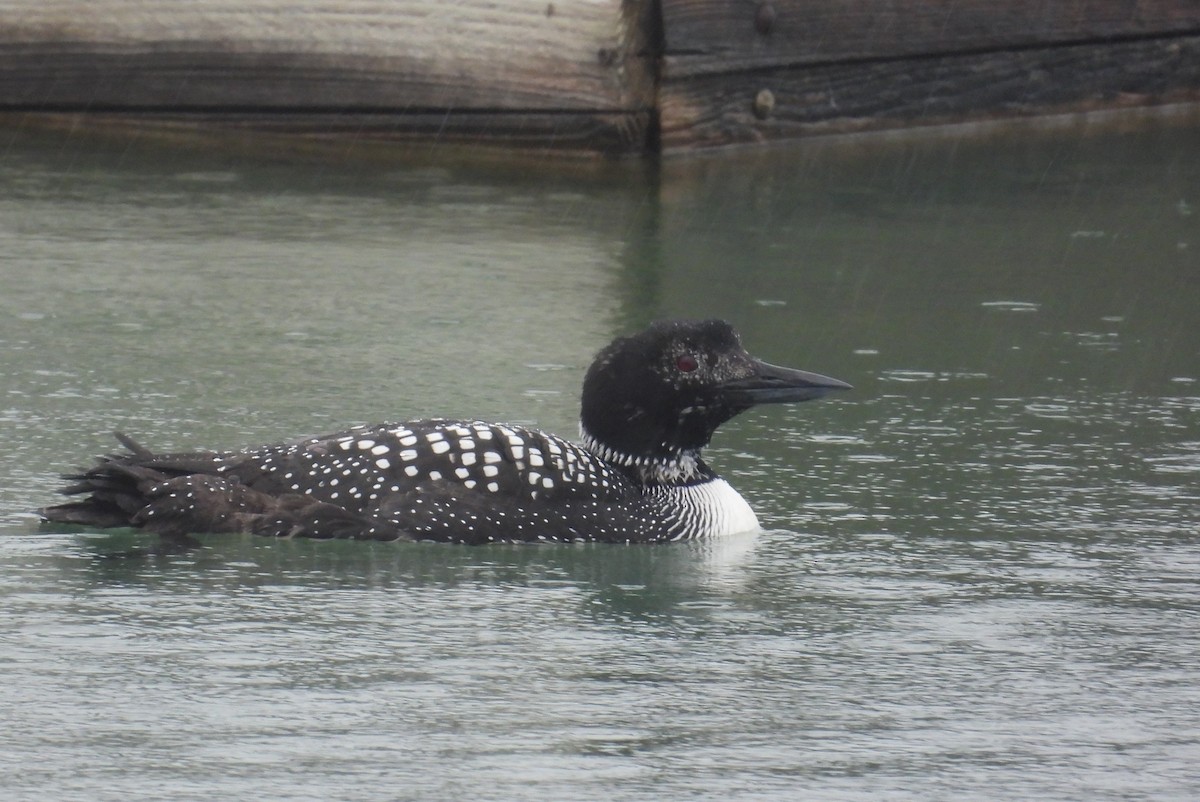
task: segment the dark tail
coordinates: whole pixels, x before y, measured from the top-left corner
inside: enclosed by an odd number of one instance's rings
[[[133,526],[133,516],[146,505],[146,489],[170,477],[160,471],[145,466],[154,462],[154,454],[123,433],[115,432],[115,438],[129,450],[129,454],[112,454],[98,458],[96,466],[80,473],[66,474],[62,478],[73,483],[60,489],[60,493],[67,496],[87,496],[82,499],[43,508],[38,511],[46,521],[98,528],[112,528]]]
[[[103,456],[91,469],[62,477],[71,483],[58,492],[79,499],[42,508],[39,512],[47,522],[103,529],[129,527],[140,528],[173,538],[185,538],[192,533],[244,532],[280,537],[408,539],[406,534],[350,511],[303,496],[270,493],[250,487],[234,476],[222,475],[222,468],[230,465],[231,455],[205,451],[191,454],[155,454],[120,432],[114,435],[130,453]]]
[[[204,510],[197,510],[194,504],[183,504],[178,488],[183,482],[191,486],[218,485],[224,493],[229,483],[218,476],[223,457],[213,452],[157,455],[121,432],[114,432],[116,439],[128,450],[128,454],[112,454],[98,458],[96,465],[79,473],[63,475],[69,483],[58,492],[79,499],[43,508],[38,511],[46,521],[95,528],[144,527],[163,534],[181,534],[203,522]],[[162,516],[163,522],[151,521],[153,505],[164,506],[170,504],[188,513],[186,522],[178,516]]]

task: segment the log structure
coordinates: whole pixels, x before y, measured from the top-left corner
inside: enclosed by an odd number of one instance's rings
[[[651,6],[614,0],[492,0],[238,0],[0,0],[0,111],[132,116],[161,125],[231,126],[310,136],[336,136],[607,153],[642,151],[652,119],[654,58],[642,32],[653,28],[640,18]]]
[[[1155,103],[1200,98],[1200,3],[1193,0],[787,0],[732,2],[727,0],[661,0],[665,38],[657,100],[663,146],[670,150],[840,132]]]
[[[70,116],[74,124],[116,120],[163,127],[270,132],[299,138],[483,146],[515,151],[595,155],[666,153],[811,135],[1200,99],[1200,2],[1194,0],[538,0],[244,0],[0,0],[0,116],[23,121]]]

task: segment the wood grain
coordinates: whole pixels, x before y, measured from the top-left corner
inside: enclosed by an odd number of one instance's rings
[[[360,142],[430,142],[558,153],[615,155],[765,141],[832,131],[853,131],[1196,97],[1200,90],[1200,0],[557,0],[186,0],[3,0],[0,4],[0,113],[138,118],[160,130],[207,127],[312,140],[354,136]]]
[[[650,124],[650,113],[577,114],[495,113],[346,113],[166,112],[162,111],[16,112],[0,110],[0,129],[75,137],[84,132],[93,139],[127,145],[131,141],[197,150],[244,153],[270,159],[375,162],[383,164],[453,164],[461,162],[518,167],[523,173],[555,163],[559,169],[591,168],[607,160],[640,151]]]
[[[660,90],[661,139],[664,152],[678,152],[707,147],[760,142],[830,133],[841,133],[1174,101],[1200,100],[1200,36],[951,55],[933,58],[866,61],[741,73],[717,74],[665,81]],[[768,117],[756,115],[756,99],[765,89],[774,98]]]
[[[843,0],[662,0],[667,80],[717,72],[905,56],[922,57],[965,52],[1016,49],[1049,45],[1200,33],[1200,2],[1189,0]]]
[[[7,0],[0,9],[0,104],[7,106],[172,107],[328,108],[624,111],[644,109],[652,102],[652,81],[647,81],[647,55],[636,20],[620,0],[584,2],[437,0],[374,1],[364,0],[244,0],[235,4],[213,0],[105,0]]]

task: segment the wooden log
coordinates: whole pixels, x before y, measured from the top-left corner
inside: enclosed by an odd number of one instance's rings
[[[132,118],[175,133],[187,127],[296,136],[306,141],[347,137],[373,142],[437,142],[455,146],[592,155],[673,151],[825,133],[1071,110],[1102,104],[1148,104],[1200,96],[1196,45],[1200,29],[1199,0],[508,0],[241,0],[237,5],[210,0],[10,0],[0,5],[0,114],[87,115],[90,121]]]
[[[1060,2],[960,0],[954,3],[907,0],[826,0],[819,2],[788,0],[750,4],[726,0],[663,0],[665,52],[658,95],[662,149],[667,152],[812,135],[1092,109],[1098,107],[1200,99],[1200,3],[1164,0],[1075,0]]]
[[[1093,110],[1106,107],[1200,100],[1200,37],[1179,38],[950,56],[928,59],[865,62],[727,75],[711,75],[665,83],[660,102],[663,151],[672,152],[741,143],[753,143],[811,135],[983,120],[1014,116]]]
[[[465,161],[509,166],[525,172],[545,164],[547,158],[570,162],[557,168],[569,172],[579,166],[590,172],[589,164],[598,156],[618,156],[628,153],[632,143],[641,143],[651,125],[651,114],[585,114],[456,112],[452,117],[443,112],[371,113],[361,111],[264,113],[225,110],[168,112],[159,110],[16,113],[0,111],[0,127],[26,132],[37,130],[52,134],[80,134],[124,144],[136,139],[192,149],[234,151],[261,157],[324,161],[346,159],[394,164],[413,163],[427,165],[432,157],[445,165]]]
[[[388,116],[387,128],[397,135],[479,136],[481,114],[489,117],[488,136],[515,144],[563,144],[582,131],[594,131],[597,150],[641,151],[654,98],[653,59],[645,41],[650,2],[548,2],[544,0],[407,0],[398,3],[381,0],[243,0],[236,4],[207,0],[107,0],[9,0],[3,7],[0,28],[0,110],[52,112],[190,113],[243,121],[270,117],[281,124],[295,113],[302,125],[312,126],[314,114]]]
[[[905,56],[922,57],[965,52],[1028,48],[1048,45],[1200,33],[1200,3],[1190,0],[939,0],[662,0],[664,54],[670,79],[708,73]]]

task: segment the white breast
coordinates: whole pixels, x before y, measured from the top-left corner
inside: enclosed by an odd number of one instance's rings
[[[719,537],[759,529],[759,522],[754,512],[744,498],[723,479],[717,478],[701,484],[671,489],[671,501],[682,509],[685,525],[676,539]]]

